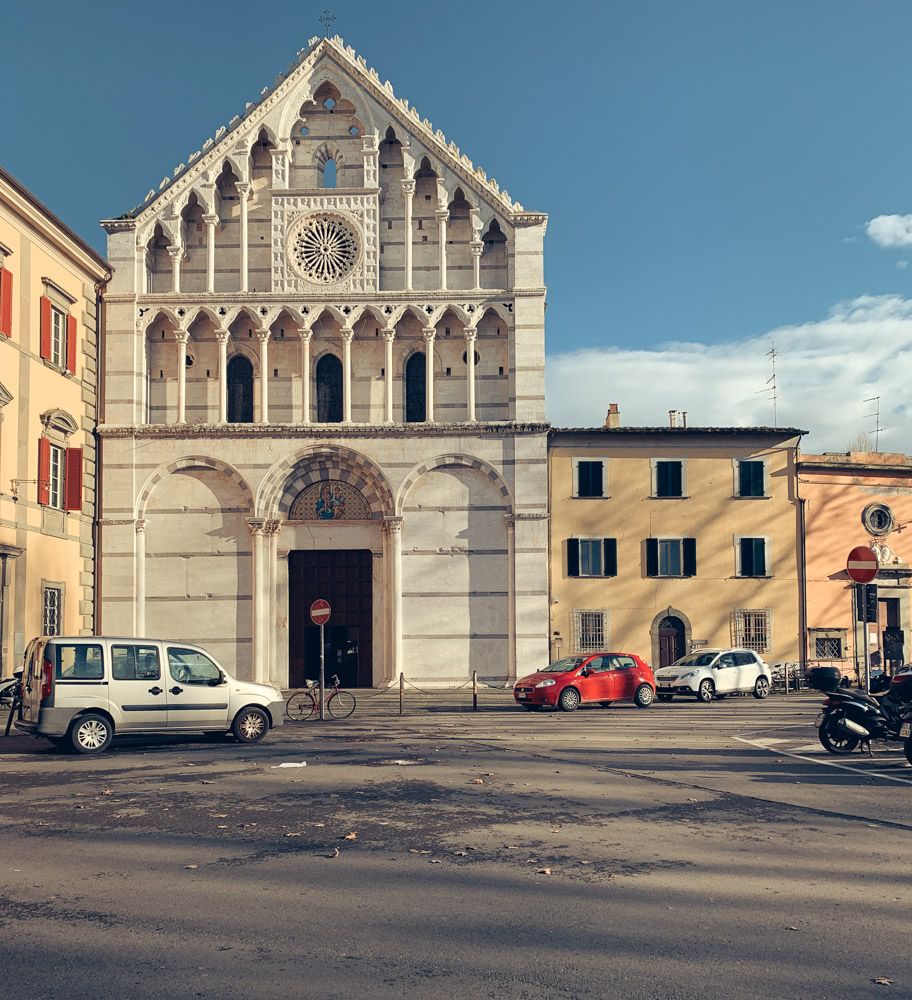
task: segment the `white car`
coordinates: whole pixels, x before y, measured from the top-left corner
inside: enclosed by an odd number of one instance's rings
[[[734,648],[730,649],[702,649],[684,656],[671,665],[655,670],[656,694],[659,701],[668,702],[676,695],[694,696],[703,703],[733,693],[750,692],[758,699],[766,698],[770,692],[771,682],[771,668],[756,652],[746,649]]]

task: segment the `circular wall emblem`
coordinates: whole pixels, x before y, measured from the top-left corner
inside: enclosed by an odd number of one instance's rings
[[[884,536],[890,533],[895,527],[895,518],[890,507],[882,503],[872,503],[865,507],[861,515],[862,524],[870,534],[877,536]]]
[[[289,258],[295,271],[302,277],[316,284],[325,285],[337,283],[352,273],[360,259],[361,245],[356,225],[345,217],[331,212],[318,212],[305,216],[293,225],[289,234],[287,247]]]

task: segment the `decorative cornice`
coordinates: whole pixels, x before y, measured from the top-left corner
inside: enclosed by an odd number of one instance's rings
[[[178,305],[196,306],[241,305],[254,306],[258,304],[285,305],[291,308],[298,308],[290,302],[334,306],[341,310],[346,306],[381,303],[405,306],[410,305],[418,309],[429,302],[463,305],[470,303],[480,310],[496,304],[509,308],[509,300],[516,297],[535,297],[545,295],[547,290],[542,287],[533,289],[480,289],[484,297],[478,297],[476,289],[457,289],[420,291],[420,299],[415,297],[415,293],[402,290],[346,291],[342,301],[338,291],[308,291],[306,296],[280,292],[192,292],[141,294],[130,293],[105,295],[106,303],[136,302],[143,308],[174,308]]]
[[[273,85],[264,87],[258,102],[249,102],[242,114],[234,116],[227,126],[222,126],[195,151],[174,168],[171,176],[162,178],[157,189],[150,189],[143,203],[127,213],[139,220],[167,192],[177,194],[214,166],[223,154],[225,145],[237,135],[256,131],[272,108],[287,96],[304,73],[315,66],[322,54],[328,56],[342,69],[354,74],[361,86],[383,107],[405,121],[412,132],[470,186],[484,189],[509,221],[531,215],[491,178],[438,129],[404,99],[396,97],[392,84],[388,80],[381,83],[378,73],[338,35],[331,38],[311,38],[306,49],[299,50],[295,62],[277,76]],[[105,227],[121,220],[104,220]],[[548,216],[540,216],[537,225]]]
[[[329,443],[339,439],[352,438],[477,437],[503,437],[546,434],[551,426],[545,423],[505,422],[490,422],[435,424],[336,424],[330,425],[294,424],[196,424],[170,425],[100,425],[97,430],[101,438],[128,438],[138,440],[172,439],[185,440],[211,439],[218,440],[243,439],[320,439]]]

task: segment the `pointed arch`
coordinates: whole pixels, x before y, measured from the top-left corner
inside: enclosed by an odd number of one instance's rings
[[[396,499],[396,513],[401,516],[409,492],[420,477],[433,469],[457,466],[468,467],[476,470],[489,479],[499,491],[504,501],[504,513],[512,512],[512,500],[509,488],[499,473],[485,460],[469,455],[453,453],[441,455],[422,463],[411,470],[406,477],[398,491]]]
[[[157,321],[164,319],[174,330],[183,328],[183,323],[171,309],[166,307],[159,307],[155,310],[149,312],[148,317],[143,317],[140,322],[140,328],[143,333],[147,335],[149,331]]]
[[[183,318],[188,329],[201,318],[208,318],[217,329],[222,327],[224,320],[214,309],[208,306],[203,305],[195,307],[191,307],[187,314]]]
[[[244,304],[230,309],[224,318],[224,325],[226,328],[231,326],[244,315],[249,319],[254,329],[261,329],[263,326],[263,318],[256,312],[252,306]]]
[[[308,318],[307,326],[311,328],[326,315],[337,323],[341,327],[347,327],[349,324],[349,317],[344,314],[335,306],[328,304],[324,304],[315,307]]]

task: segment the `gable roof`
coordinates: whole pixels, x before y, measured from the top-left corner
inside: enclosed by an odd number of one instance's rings
[[[124,220],[145,217],[170,192],[192,186],[193,181],[217,165],[237,139],[259,131],[269,111],[291,95],[296,86],[325,54],[395,117],[409,133],[443,163],[470,188],[480,193],[507,217],[527,215],[527,222],[546,219],[541,213],[529,213],[478,166],[426,118],[421,118],[416,108],[405,99],[396,97],[392,84],[388,80],[381,82],[379,74],[338,35],[331,38],[314,37],[309,40],[307,48],[299,50],[296,59],[270,86],[264,87],[256,101],[247,103],[243,113],[232,118],[227,126],[223,125],[168,176],[162,179],[157,189],[151,188],[142,203],[120,217]]]

